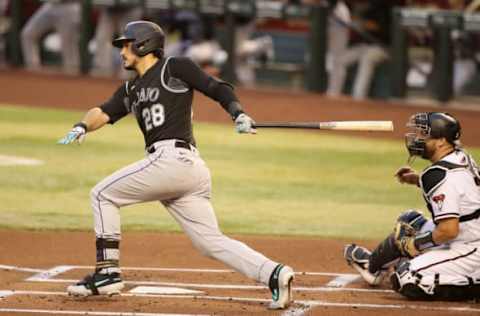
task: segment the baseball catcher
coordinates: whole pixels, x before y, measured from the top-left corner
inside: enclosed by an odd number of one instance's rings
[[[347,262],[359,272],[365,281],[372,285],[378,285],[389,267],[393,268],[390,280],[394,290],[410,299],[435,300],[461,300],[476,299],[480,297],[480,181],[479,168],[471,156],[462,148],[459,140],[461,131],[460,122],[448,113],[431,112],[412,115],[407,125],[412,131],[406,134],[406,146],[410,155],[409,162],[417,155],[433,163],[419,175],[409,166],[400,168],[396,174],[399,182],[419,186],[432,219],[427,219],[424,215],[415,210],[406,211],[399,216],[392,233],[371,252],[366,248],[351,244],[345,246],[344,255]]]
[[[292,300],[291,283],[295,274],[290,267],[273,261],[244,244],[223,235],[218,226],[217,219],[211,204],[211,183],[210,172],[196,147],[192,131],[192,111],[193,91],[197,90],[218,102],[232,118],[239,133],[255,133],[254,122],[243,110],[230,84],[209,76],[188,58],[164,57],[164,33],[158,25],[147,21],[135,21],[126,25],[123,35],[113,41],[113,45],[120,48],[124,67],[137,73],[137,77],[120,86],[109,100],[100,106],[90,109],[83,118],[59,143],[66,144],[83,140],[87,132],[95,131],[108,123],[113,124],[130,113],[134,115],[145,140],[145,158],[121,169],[104,179],[93,188],[90,195],[93,212],[96,238],[96,271],[76,284],[69,286],[66,291],[71,295],[82,296],[117,293],[124,287],[119,263],[120,255],[119,246],[121,237],[119,207],[150,201],[159,201],[177,221],[199,251],[224,263],[239,272],[270,287],[273,300],[269,308],[284,309]]]

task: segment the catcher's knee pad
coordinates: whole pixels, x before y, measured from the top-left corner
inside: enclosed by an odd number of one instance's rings
[[[391,275],[390,280],[392,285],[392,289],[397,292],[410,299],[416,299],[427,300],[432,298],[433,292],[429,294],[429,289],[424,286],[422,286],[421,281],[422,276],[414,271],[410,270],[410,262],[407,260],[401,260],[396,267],[395,272]]]
[[[420,212],[416,210],[412,209],[411,210],[403,211],[405,212],[401,213],[397,219],[397,223],[402,222],[408,224],[412,227],[418,232],[427,221],[427,218]]]

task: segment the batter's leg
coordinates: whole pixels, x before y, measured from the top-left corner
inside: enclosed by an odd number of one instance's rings
[[[202,254],[216,259],[246,276],[267,285],[270,277],[278,263],[267,258],[260,253],[252,249],[243,243],[225,236],[219,229],[216,217],[210,201],[206,198],[193,196],[189,196],[170,202],[163,202],[167,209],[180,225],[191,240],[193,244]]]
[[[272,293],[272,301],[269,307],[271,309],[282,309],[288,306],[293,300],[291,285],[294,275],[293,270],[289,267],[278,263],[268,258],[239,241],[230,238],[224,235],[219,229],[215,215],[209,199],[205,197],[192,195],[169,202],[163,202],[168,210],[181,226],[196,248],[205,255],[216,259],[244,275],[264,284],[268,285]]]

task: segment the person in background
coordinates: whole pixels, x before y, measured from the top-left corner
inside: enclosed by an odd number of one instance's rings
[[[251,17],[243,16],[236,17],[235,41],[236,45],[235,55],[236,75],[239,84],[246,86],[251,86],[255,84],[256,80],[255,65],[258,60],[265,62],[274,60],[274,49],[272,36],[267,35],[252,37],[256,30],[256,19]]]
[[[170,26],[170,33],[178,33],[178,40],[167,44],[166,51],[166,55],[171,56],[184,56],[191,59],[211,74],[218,75],[222,66],[225,62],[228,55],[215,38],[215,22],[217,18],[213,15],[205,14],[200,15],[191,11],[180,11],[174,15],[173,22]]]
[[[8,17],[7,14],[8,0],[0,0],[0,66],[5,65],[6,63],[6,33],[7,33],[10,26],[10,22]]]
[[[353,24],[349,26],[357,42],[352,45],[340,56],[335,64],[335,71],[331,73],[327,94],[331,96],[337,96],[342,94],[346,80],[347,72],[348,67],[356,63],[359,65],[355,76],[352,94],[353,98],[358,99],[363,99],[368,97],[375,69],[379,64],[387,60],[389,56],[387,50],[390,44],[390,39],[391,11],[393,7],[402,3],[402,1],[392,1],[372,0],[356,6],[360,9]]]
[[[328,0],[327,4],[330,9],[330,15],[329,13],[327,36],[328,40],[327,47],[327,54],[326,67],[329,74],[329,79],[336,75],[334,74],[342,65],[343,60],[340,57],[344,55],[349,44],[350,32],[348,25],[352,23],[350,10],[344,1]],[[329,89],[337,89],[333,86],[337,81],[333,80],[329,80]]]
[[[32,15],[23,28],[21,32],[21,43],[25,65],[28,70],[38,71],[42,69],[42,64],[40,54],[40,42],[44,35],[51,31],[55,31],[60,35],[62,60],[63,71],[68,74],[79,74],[80,59],[79,44],[81,13],[81,2],[77,0],[66,0],[60,1],[52,0],[48,0]]]
[[[122,31],[122,27],[131,21],[140,19],[144,13],[140,2],[129,1],[126,5],[126,3],[111,5],[105,5],[99,6],[100,12],[94,38],[95,46],[95,50],[91,74],[97,76],[115,76],[121,70],[120,77],[126,78],[127,74],[120,65],[116,66],[114,60],[114,48],[111,41],[116,33],[118,34]]]

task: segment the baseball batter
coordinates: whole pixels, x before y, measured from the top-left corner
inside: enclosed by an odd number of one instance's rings
[[[112,174],[96,185],[91,191],[91,202],[93,210],[96,239],[97,259],[95,272],[66,290],[69,294],[79,296],[118,293],[123,287],[119,264],[119,243],[121,238],[119,208],[133,204],[150,201],[160,201],[180,225],[197,249],[206,255],[217,259],[246,276],[269,286],[272,292],[271,309],[283,309],[292,301],[291,283],[295,274],[291,268],[273,261],[238,241],[229,238],[221,233],[211,202],[211,183],[210,172],[195,146],[195,141],[192,132],[192,102],[194,89],[219,102],[234,120],[238,133],[255,133],[252,119],[244,113],[231,85],[209,76],[189,59],[163,57],[164,33],[158,25],[145,21],[135,21],[126,25],[123,35],[112,42],[114,46],[120,47],[125,69],[136,70],[138,77],[120,86],[110,99],[100,106],[90,109],[83,118],[59,143],[69,144],[75,141],[81,142],[87,133],[98,129],[108,123],[113,124],[130,113],[134,115],[145,138],[146,157]]]
[[[415,299],[462,300],[480,298],[480,178],[479,169],[472,157],[461,148],[459,139],[461,130],[459,122],[452,116],[446,113],[419,113],[411,117],[408,126],[414,130],[406,135],[406,144],[411,157],[418,156],[431,161],[432,165],[428,166],[419,176],[411,167],[401,167],[396,174],[400,182],[419,186],[431,215],[431,219],[427,220],[420,212],[413,210],[402,213],[398,219],[393,234],[389,235],[373,252],[353,244],[346,246],[344,255],[348,263],[358,271],[369,284],[376,285],[381,279],[382,271],[393,263],[397,262],[390,280],[394,290],[409,298]]]

